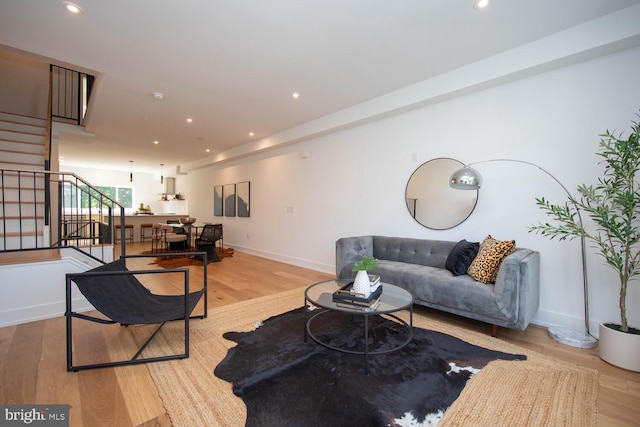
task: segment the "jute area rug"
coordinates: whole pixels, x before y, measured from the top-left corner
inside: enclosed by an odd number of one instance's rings
[[[493,361],[470,379],[459,397],[447,411],[439,426],[597,426],[598,371],[577,366],[480,334],[414,315],[414,326],[440,331],[486,348],[505,352],[525,354],[528,360],[516,363],[505,361]],[[174,426],[244,426],[246,417],[244,402],[232,393],[231,384],[214,376],[213,370],[235,343],[222,338],[223,332],[255,330],[254,324],[271,317],[302,306],[304,301],[303,290],[294,290],[271,296],[250,300],[209,310],[208,319],[191,321],[191,351],[189,359],[147,364]],[[183,333],[180,321],[165,326],[149,347],[146,354],[173,351],[178,352]],[[137,339],[144,339],[148,334],[148,327],[137,327],[133,329]]]

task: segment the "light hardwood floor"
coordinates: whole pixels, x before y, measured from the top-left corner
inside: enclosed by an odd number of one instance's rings
[[[101,369],[71,373],[66,372],[65,335],[64,317],[0,328],[0,403],[43,404],[65,403],[71,405],[71,426],[171,426],[146,365]],[[577,349],[560,344],[549,338],[545,328],[531,324],[525,332],[500,329],[498,338],[566,361],[598,370],[600,374],[599,426],[640,426],[640,374],[622,370],[609,365],[598,358],[596,349],[591,350]],[[303,289],[311,283],[332,278],[326,274],[238,252],[219,263],[211,263],[208,270],[209,306],[211,308],[292,289]],[[95,328],[87,321],[88,326],[76,328],[83,345],[97,355],[116,352],[113,343],[132,339],[126,328],[114,326]],[[488,325],[417,306],[416,312],[440,320],[445,320],[463,328],[489,333]],[[191,284],[202,283],[202,267],[191,267]],[[130,264],[130,268],[153,268],[151,259],[142,259]],[[148,245],[135,244],[128,248],[129,254],[146,250]],[[178,283],[170,283],[162,289],[169,292],[178,288]]]

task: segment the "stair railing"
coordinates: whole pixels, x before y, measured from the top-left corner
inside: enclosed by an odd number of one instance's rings
[[[87,74],[51,64],[50,67],[50,97],[51,117],[72,121],[79,125],[83,125],[83,121],[86,113],[93,84],[95,77]]]
[[[51,162],[52,120],[74,124],[80,126],[84,125],[84,119],[86,115],[93,86],[95,80],[94,76],[81,72],[50,64],[46,132],[47,138],[44,149],[44,170],[50,170]]]
[[[0,252],[35,249],[74,246],[99,259],[104,259],[107,252],[113,253],[115,223],[120,222],[121,257],[126,255],[125,223],[125,209],[123,205],[75,174],[61,172],[1,169],[0,173],[1,195],[0,205],[2,237]],[[47,227],[49,223],[57,226]]]

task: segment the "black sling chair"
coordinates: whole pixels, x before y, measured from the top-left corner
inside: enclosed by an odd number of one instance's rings
[[[185,358],[189,358],[189,318],[207,318],[207,260],[206,253],[190,253],[163,254],[163,256],[190,256],[197,255],[203,257],[204,277],[204,284],[201,290],[189,294],[189,268],[129,271],[126,267],[126,258],[141,257],[155,257],[155,254],[125,256],[115,261],[82,273],[71,273],[66,275],[66,287],[67,371],[76,371],[97,368],[126,365]],[[73,354],[74,347],[72,325],[73,317],[103,324],[112,324],[119,323],[124,326],[160,323],[157,328],[130,360],[81,365],[74,365]],[[138,357],[167,321],[184,320],[185,339],[184,344],[184,352],[179,354],[142,358]],[[184,278],[184,294],[176,295],[159,295],[151,293],[134,275],[155,274],[170,274],[182,273]],[[72,283],[75,283],[80,291],[96,310],[109,319],[95,317],[72,311]],[[204,295],[203,315],[190,316],[196,305]]]

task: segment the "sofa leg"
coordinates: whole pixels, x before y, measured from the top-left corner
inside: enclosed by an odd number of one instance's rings
[[[491,324],[491,336],[495,338],[497,338],[498,332],[498,325],[494,324]]]

